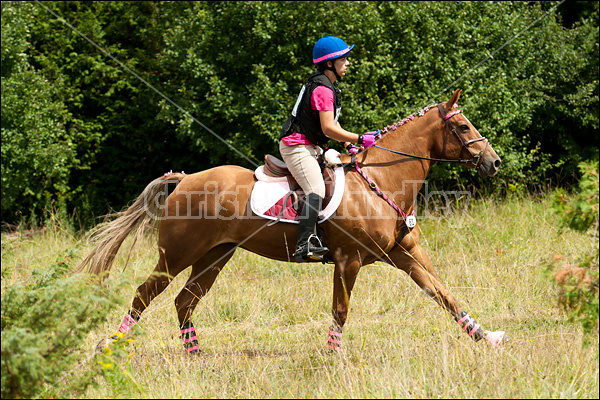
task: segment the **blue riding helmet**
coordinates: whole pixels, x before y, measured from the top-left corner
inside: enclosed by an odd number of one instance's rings
[[[354,45],[348,46],[341,38],[330,36],[326,36],[318,40],[313,49],[313,63],[318,64],[322,62],[335,59],[346,55],[353,49]]]

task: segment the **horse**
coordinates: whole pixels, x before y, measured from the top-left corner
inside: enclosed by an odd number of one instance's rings
[[[424,109],[383,129],[374,147],[338,157],[345,172],[345,188],[343,202],[331,219],[319,224],[330,252],[328,262],[334,264],[332,318],[326,345],[330,352],[340,351],[343,327],[347,319],[352,291],[361,267],[381,261],[407,273],[421,289],[451,315],[461,328],[476,342],[482,340],[495,347],[507,340],[503,331],[494,332],[486,330],[470,316],[444,286],[419,242],[420,231],[414,215],[416,197],[431,168],[438,162],[455,162],[474,169],[483,177],[495,176],[502,162],[487,140],[482,136],[457,106],[461,92],[458,88],[447,101]],[[249,206],[250,192],[256,181],[255,172],[239,166],[223,165],[192,174],[168,173],[152,181],[128,208],[115,214],[116,218],[92,231],[91,239],[97,244],[79,266],[80,271],[106,276],[110,271],[114,259],[125,238],[132,232],[140,236],[151,222],[158,223],[158,260],[153,272],[138,288],[130,307],[117,333],[101,341],[96,349],[100,350],[121,335],[129,332],[153,299],[161,293],[177,275],[191,266],[193,272],[174,301],[180,326],[184,349],[189,354],[201,353],[191,318],[199,300],[208,293],[218,275],[238,247],[268,258],[285,262],[295,262],[293,253],[297,228],[294,224],[272,221],[255,215]],[[167,196],[167,183],[178,184]]]

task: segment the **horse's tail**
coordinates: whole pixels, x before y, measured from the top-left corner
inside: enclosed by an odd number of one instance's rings
[[[91,252],[76,268],[77,272],[86,272],[99,275],[110,270],[117,252],[128,235],[135,230],[136,241],[150,224],[154,226],[158,219],[156,213],[163,207],[166,195],[160,195],[166,192],[166,185],[174,181],[178,184],[186,175],[182,173],[172,173],[152,181],[129,207],[123,211],[107,215],[107,219],[111,217],[117,217],[110,222],[102,224],[92,230],[88,236],[88,240],[97,244]]]

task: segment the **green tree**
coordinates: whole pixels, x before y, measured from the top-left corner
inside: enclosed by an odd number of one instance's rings
[[[161,54],[163,65],[174,71],[166,85],[171,93],[177,93],[175,100],[251,158],[260,160],[265,152],[276,152],[276,138],[304,80],[313,69],[311,62],[312,44],[325,34],[340,36],[357,46],[351,54],[350,75],[341,82],[344,100],[341,123],[355,132],[386,126],[424,106],[446,100],[451,91],[459,87],[465,90],[461,104],[469,117],[489,139],[504,161],[499,178],[504,183],[539,182],[548,170],[567,165],[573,172],[579,159],[597,156],[597,138],[598,116],[598,28],[593,19],[585,20],[569,31],[560,25],[555,10],[546,15],[547,3],[497,2],[471,2],[456,4],[452,2],[367,2],[333,3],[303,2],[292,7],[287,2],[213,2],[180,4],[171,8],[173,23],[165,34],[166,51]],[[243,161],[208,132],[164,100],[161,117],[176,125],[178,137],[188,138],[209,153],[214,163]],[[435,168],[430,180],[441,183],[453,181],[482,183],[475,174],[466,174],[460,167],[441,165]],[[580,155],[574,162],[572,152]]]
[[[30,65],[26,55],[30,47],[30,30],[38,10],[31,4],[2,2],[2,123],[1,127],[2,221],[11,221],[20,218],[20,213],[26,217],[39,216],[51,200],[63,201],[69,190],[68,182],[72,168],[77,165],[74,148],[73,138],[66,126],[69,119],[69,114],[61,99],[60,90],[60,77],[51,80],[41,72]]]
[[[164,50],[162,38],[169,21],[165,18],[162,8],[168,6],[160,2],[88,2],[43,2],[50,11],[41,8],[38,23],[32,31],[35,47],[31,52],[32,62],[48,74],[65,75],[65,104],[72,115],[70,122],[81,133],[77,141],[77,157],[86,166],[73,171],[69,184],[72,190],[70,209],[78,209],[87,217],[84,222],[93,223],[90,216],[106,213],[111,208],[119,208],[131,200],[148,181],[169,170],[201,170],[211,165],[189,149],[188,143],[174,139],[170,123],[157,119],[159,101],[162,97],[155,91],[163,92],[161,81],[172,72],[162,67],[157,60],[157,54]],[[133,71],[152,85],[152,89],[128,71]]]
[[[335,35],[356,46],[351,55],[350,74],[341,81],[344,108],[340,120],[344,127],[357,132],[384,127],[428,105],[447,100],[453,89],[462,88],[461,107],[504,160],[497,179],[483,181],[473,172],[451,165],[437,165],[429,178],[431,184],[488,186],[493,189],[511,184],[539,184],[556,174],[574,178],[578,161],[598,158],[598,7],[586,8],[572,24],[563,24],[555,2],[263,2],[66,2],[24,3],[36,10],[30,17],[21,12],[17,25],[27,26],[31,33],[18,36],[17,28],[6,26],[3,10],[3,75],[21,58],[49,82],[50,99],[67,109],[61,124],[74,149],[73,163],[68,163],[67,204],[88,217],[124,206],[153,178],[171,169],[192,172],[227,163],[251,167],[261,163],[265,153],[277,153],[277,137],[303,83],[314,68],[311,62],[312,46],[322,35]],[[26,43],[20,52],[4,46],[7,37]],[[3,221],[19,207],[3,203]],[[153,86],[148,86],[119,63]],[[7,3],[3,7],[25,7]]]

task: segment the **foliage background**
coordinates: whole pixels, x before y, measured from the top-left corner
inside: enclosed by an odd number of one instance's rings
[[[458,185],[499,192],[518,187],[568,185],[578,174],[578,162],[598,159],[598,2],[401,2],[103,2],[2,2],[2,223],[39,222],[50,207],[77,217],[84,227],[94,223],[94,217],[124,206],[152,179],[170,170],[193,172],[228,163],[254,168],[266,153],[277,154],[277,136],[304,81],[312,71],[312,45],[323,35],[335,35],[354,45],[349,75],[341,83],[344,107],[340,121],[345,128],[357,132],[384,127],[428,105],[447,100],[454,89],[462,88],[461,107],[504,160],[498,178],[485,182],[470,172],[439,164],[428,178],[430,185]],[[112,59],[71,28],[66,22],[111,55]],[[145,84],[113,59],[116,59],[151,85]],[[235,151],[216,136],[228,141]]]

